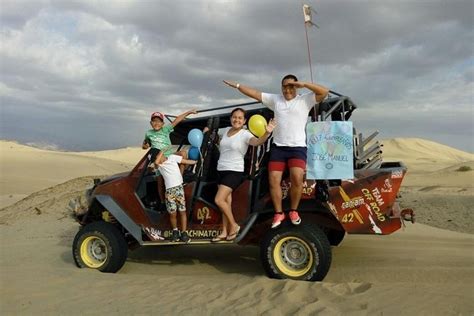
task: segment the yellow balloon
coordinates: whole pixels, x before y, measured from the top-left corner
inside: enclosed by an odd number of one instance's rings
[[[250,118],[248,123],[249,129],[251,133],[258,137],[260,137],[264,135],[266,131],[267,121],[262,115],[256,114]]]

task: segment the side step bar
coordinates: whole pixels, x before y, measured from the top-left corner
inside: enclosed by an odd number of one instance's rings
[[[141,246],[165,246],[182,245],[186,245],[207,244],[231,244],[235,242],[235,240],[231,241],[226,241],[212,242],[211,239],[191,239],[191,241],[187,243],[178,241],[179,242],[175,242],[168,240],[144,242]]]
[[[187,243],[183,242],[174,242],[169,240],[147,241],[143,242],[142,246],[158,246],[181,245],[185,245],[190,244],[188,245],[194,244],[192,245],[201,244],[226,244],[239,243],[245,236],[251,228],[256,220],[259,214],[255,213],[247,220],[244,228],[240,232],[236,239],[230,241],[226,241],[212,242],[211,239],[191,239],[191,241]]]

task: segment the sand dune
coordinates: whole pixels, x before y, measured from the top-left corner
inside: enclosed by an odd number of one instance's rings
[[[403,182],[403,186],[401,190],[402,206],[414,208],[419,222],[442,228],[463,232],[474,233],[474,206],[474,155],[440,144],[425,140],[414,138],[405,139],[398,138],[384,141],[384,161],[403,161],[407,166],[408,172]]]
[[[28,314],[129,314],[238,315],[244,314],[283,315],[401,315],[472,315],[474,311],[474,248],[472,171],[455,171],[462,166],[473,166],[473,155],[434,143],[416,139],[398,139],[384,143],[385,160],[404,160],[410,169],[401,191],[403,207],[414,207],[418,221],[440,228],[435,228],[418,223],[388,236],[349,235],[339,247],[333,248],[333,264],[324,282],[315,283],[268,279],[264,274],[257,247],[224,246],[220,245],[167,247],[139,249],[131,252],[123,269],[117,274],[105,274],[75,267],[71,253],[72,240],[79,227],[71,217],[66,207],[70,199],[80,194],[91,184],[94,176],[126,171],[144,154],[140,148],[129,148],[115,151],[82,153],[65,153],[40,150],[8,142],[0,142],[1,150],[2,195],[28,196],[0,211],[0,282],[0,309],[5,315]],[[436,150],[426,150],[431,146],[438,146]],[[441,159],[439,149],[446,153]],[[427,166],[419,161],[431,161]]]
[[[474,161],[474,154],[468,153],[451,147],[427,140],[416,138],[393,138],[395,139],[382,140],[383,146],[383,153],[384,161],[403,161],[411,170],[411,172],[417,172],[434,171],[464,162]]]
[[[468,187],[472,188],[474,177],[474,161],[452,165],[437,171],[418,172],[408,169],[408,174],[404,185],[409,186],[417,186],[421,187],[426,186],[434,186],[468,188]],[[464,171],[459,171],[460,167],[468,167],[472,170]]]
[[[111,160],[122,162],[128,164],[134,165],[145,155],[146,151],[139,147],[129,147],[125,148],[111,150],[100,151],[90,152],[79,152],[76,154],[80,155]]]
[[[111,151],[92,153],[59,152],[39,149],[8,141],[0,141],[1,164],[0,171],[1,176],[0,185],[1,190],[0,201],[0,208],[9,205],[34,192],[65,181],[78,177],[89,175],[95,175],[112,174],[127,171],[145,154],[140,148],[118,150],[116,155]]]

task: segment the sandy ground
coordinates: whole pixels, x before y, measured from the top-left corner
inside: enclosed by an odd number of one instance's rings
[[[474,234],[474,155],[454,149],[444,145],[425,140],[413,138],[415,139],[393,139],[384,141],[384,161],[403,161],[408,169],[407,175],[403,181],[400,193],[402,207],[409,207],[415,210],[418,222],[441,228]],[[472,169],[468,171],[458,171],[466,167]]]
[[[64,153],[46,152],[40,162],[37,150],[7,142],[1,142],[2,195],[29,194],[26,198],[0,210],[0,311],[2,315],[99,314],[111,313],[123,315],[141,314],[180,315],[315,315],[474,315],[474,244],[472,208],[474,201],[472,183],[473,171],[455,171],[461,166],[472,166],[473,155],[444,148],[453,157],[437,161],[438,153],[413,153],[412,158],[406,153],[411,147],[442,145],[410,139],[397,139],[397,147],[385,144],[386,160],[399,160],[400,156],[410,169],[402,190],[402,205],[414,208],[419,222],[389,236],[349,235],[339,247],[333,248],[333,261],[329,273],[323,282],[315,283],[268,279],[264,274],[257,247],[212,245],[208,246],[181,246],[140,249],[130,252],[125,267],[114,275],[75,267],[71,254],[71,243],[79,227],[70,216],[66,207],[70,199],[78,195],[91,183],[93,176],[122,171],[141,157],[143,151],[136,149],[124,149],[131,156],[126,158],[113,151],[106,153]],[[30,175],[28,181],[13,172],[25,165],[34,165],[43,182]],[[420,164],[420,156],[438,165],[438,169]]]

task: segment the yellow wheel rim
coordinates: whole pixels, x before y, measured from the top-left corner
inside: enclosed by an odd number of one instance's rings
[[[82,241],[80,248],[80,254],[83,261],[89,268],[99,269],[105,262],[108,256],[107,248],[105,242],[101,238],[94,236],[89,236]]]
[[[284,274],[290,277],[295,278],[301,277],[311,270],[314,260],[314,256],[307,242],[300,238],[292,236],[283,238],[277,242],[273,251],[273,258],[277,268]]]

